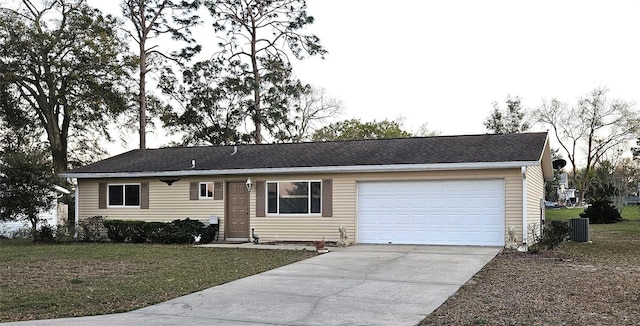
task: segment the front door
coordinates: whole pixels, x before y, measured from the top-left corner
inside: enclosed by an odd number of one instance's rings
[[[225,224],[226,238],[229,239],[249,239],[249,196],[244,182],[229,182],[227,185],[228,192],[227,201],[227,216]]]

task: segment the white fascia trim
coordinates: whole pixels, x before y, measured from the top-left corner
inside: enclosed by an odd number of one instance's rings
[[[100,173],[76,173],[70,172],[58,174],[62,177],[83,179],[98,178],[124,178],[147,177],[166,177],[212,175],[246,175],[269,174],[292,174],[315,173],[343,173],[364,172],[427,171],[458,170],[493,169],[518,168],[525,166],[536,166],[540,165],[540,161],[516,161],[514,162],[491,162],[469,163],[448,163],[426,164],[411,164],[377,165],[337,166],[305,167],[269,168],[239,169],[205,170],[154,171],[132,172]]]

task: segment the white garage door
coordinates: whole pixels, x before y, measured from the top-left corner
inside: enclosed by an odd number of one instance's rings
[[[449,245],[494,245],[501,246],[505,244],[504,227],[504,205],[505,197],[503,180],[451,180],[447,181],[358,182],[358,243],[426,244]]]

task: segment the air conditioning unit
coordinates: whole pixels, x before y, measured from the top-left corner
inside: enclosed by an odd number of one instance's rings
[[[577,242],[589,242],[589,218],[573,218],[569,220],[569,225],[571,229],[571,237],[572,241]]]

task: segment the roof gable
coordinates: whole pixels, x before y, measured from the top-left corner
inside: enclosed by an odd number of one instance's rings
[[[96,177],[96,175],[121,174],[182,172],[225,171],[229,173],[254,170],[344,167],[406,166],[419,165],[518,162],[538,162],[542,159],[547,139],[547,133],[523,133],[504,135],[472,135],[345,141],[222,146],[177,147],[141,150],[134,150],[61,174],[65,177]]]

